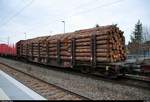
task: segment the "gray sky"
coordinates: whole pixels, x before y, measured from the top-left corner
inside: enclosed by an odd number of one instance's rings
[[[120,29],[124,31],[124,34],[126,38],[126,44],[130,39],[130,35],[134,28],[135,23],[140,19],[143,24],[149,27],[150,23],[149,22],[150,15],[149,8],[150,4],[150,0],[0,0],[0,42],[7,42],[7,38],[9,35],[10,39],[10,43],[14,43],[22,39],[25,39],[25,33],[27,34],[27,38],[31,38],[39,36],[50,35],[58,34],[59,33],[63,33],[63,25],[62,20],[65,20],[66,24],[66,32],[69,32],[81,29],[94,27],[97,24],[102,25],[117,24]]]

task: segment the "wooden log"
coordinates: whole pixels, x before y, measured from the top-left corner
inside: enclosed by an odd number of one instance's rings
[[[63,60],[71,60],[71,57],[61,56],[60,58]]]
[[[103,57],[99,57],[95,59],[99,62],[109,62],[110,60],[110,58]]]
[[[60,48],[62,52],[63,51],[70,51],[68,50],[72,48],[67,46],[66,47],[62,47]]]
[[[108,35],[101,35],[103,36],[98,36],[97,35],[96,40],[103,40],[103,39],[107,40],[112,36]]]
[[[51,54],[54,55],[52,54],[57,54],[57,52],[49,52],[50,56]]]
[[[86,32],[84,33],[80,33],[76,35],[78,36],[75,36],[76,39],[80,39],[91,38],[92,34],[92,33],[88,33]],[[109,30],[105,31],[97,32],[99,31],[95,32],[96,36],[102,36],[110,34],[109,31]],[[94,31],[93,33],[94,34]]]
[[[57,49],[57,47],[53,48],[49,48],[49,51],[56,51]]]
[[[113,45],[111,44],[107,44],[105,45],[98,45],[96,46],[98,50],[99,49],[106,49],[113,48]]]
[[[76,46],[76,49],[80,50],[85,49],[90,49],[92,47],[88,46]]]
[[[53,44],[48,46],[49,48],[53,48],[57,47],[57,44]]]
[[[96,41],[96,44],[102,45],[103,44],[107,44],[111,42],[112,44],[112,41],[106,40],[103,39],[103,40]],[[79,43],[81,42],[76,43],[76,46],[90,46],[91,44],[90,40],[89,42]]]
[[[83,43],[76,43],[76,46],[90,46],[91,42],[85,42]]]
[[[88,38],[80,39],[76,39],[76,43],[81,42],[90,42],[91,40],[89,37]]]
[[[79,61],[91,61],[91,57],[76,57],[75,59]],[[109,62],[111,60],[109,58],[101,57],[95,59],[99,62]]]
[[[76,56],[91,56],[91,53],[75,53]],[[103,57],[108,56],[110,55],[106,52],[102,52],[104,53],[96,53],[96,56],[105,56]]]
[[[75,57],[75,60],[84,61],[90,61],[91,59],[91,57]]]
[[[70,56],[71,54],[67,52],[60,52],[60,55],[66,56]]]
[[[101,41],[96,41],[96,44],[99,45],[106,45],[110,43],[112,41],[104,40],[99,40]]]
[[[50,59],[56,59],[58,57],[56,56],[49,56]]]

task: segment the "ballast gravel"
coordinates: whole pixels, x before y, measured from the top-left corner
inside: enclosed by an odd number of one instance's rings
[[[7,64],[9,64],[8,65],[32,75],[48,82],[52,84],[54,84],[63,88],[69,90],[73,92],[84,96],[90,98],[94,100],[150,100],[150,90],[139,89],[139,88],[129,86],[125,85],[117,84],[118,83],[113,83],[96,79],[78,75],[76,74],[62,72],[57,70],[49,69],[38,66],[32,65],[25,63],[8,59],[2,58],[0,56],[0,62]]]

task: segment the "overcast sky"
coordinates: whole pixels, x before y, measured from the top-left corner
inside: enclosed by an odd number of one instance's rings
[[[117,24],[120,29],[124,31],[124,34],[126,38],[126,44],[130,39],[130,35],[134,28],[135,23],[140,19],[143,24],[149,26],[150,24],[149,20],[150,18],[150,13],[149,8],[150,4],[150,0],[0,0],[0,42],[7,42],[8,35],[10,38],[10,43],[14,43],[22,39],[25,39],[25,32],[27,35],[27,39],[39,36],[50,35],[58,34],[59,33],[63,33],[64,26],[63,25],[62,21],[64,20],[66,23],[66,32],[69,32],[81,29],[94,27],[96,24],[103,25]]]

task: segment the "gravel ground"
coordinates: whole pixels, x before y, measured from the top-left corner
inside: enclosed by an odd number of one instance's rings
[[[54,70],[49,69],[51,70],[44,69],[40,67],[19,62],[2,58],[0,58],[0,62],[2,62],[14,67],[21,70],[33,75],[44,80],[48,82],[56,85],[61,87],[79,94],[92,99],[97,100],[136,100],[150,100],[150,90],[139,89],[134,87],[123,85],[113,83],[95,79],[77,75],[73,74],[66,73]]]
[[[87,100],[87,98],[80,96],[70,92],[69,90],[69,92],[65,90],[50,84],[44,82],[28,75],[20,72],[17,69],[17,71],[11,68],[4,65],[0,64],[0,70],[1,70],[8,74],[28,87],[39,94],[40,95],[44,97],[49,100]]]

